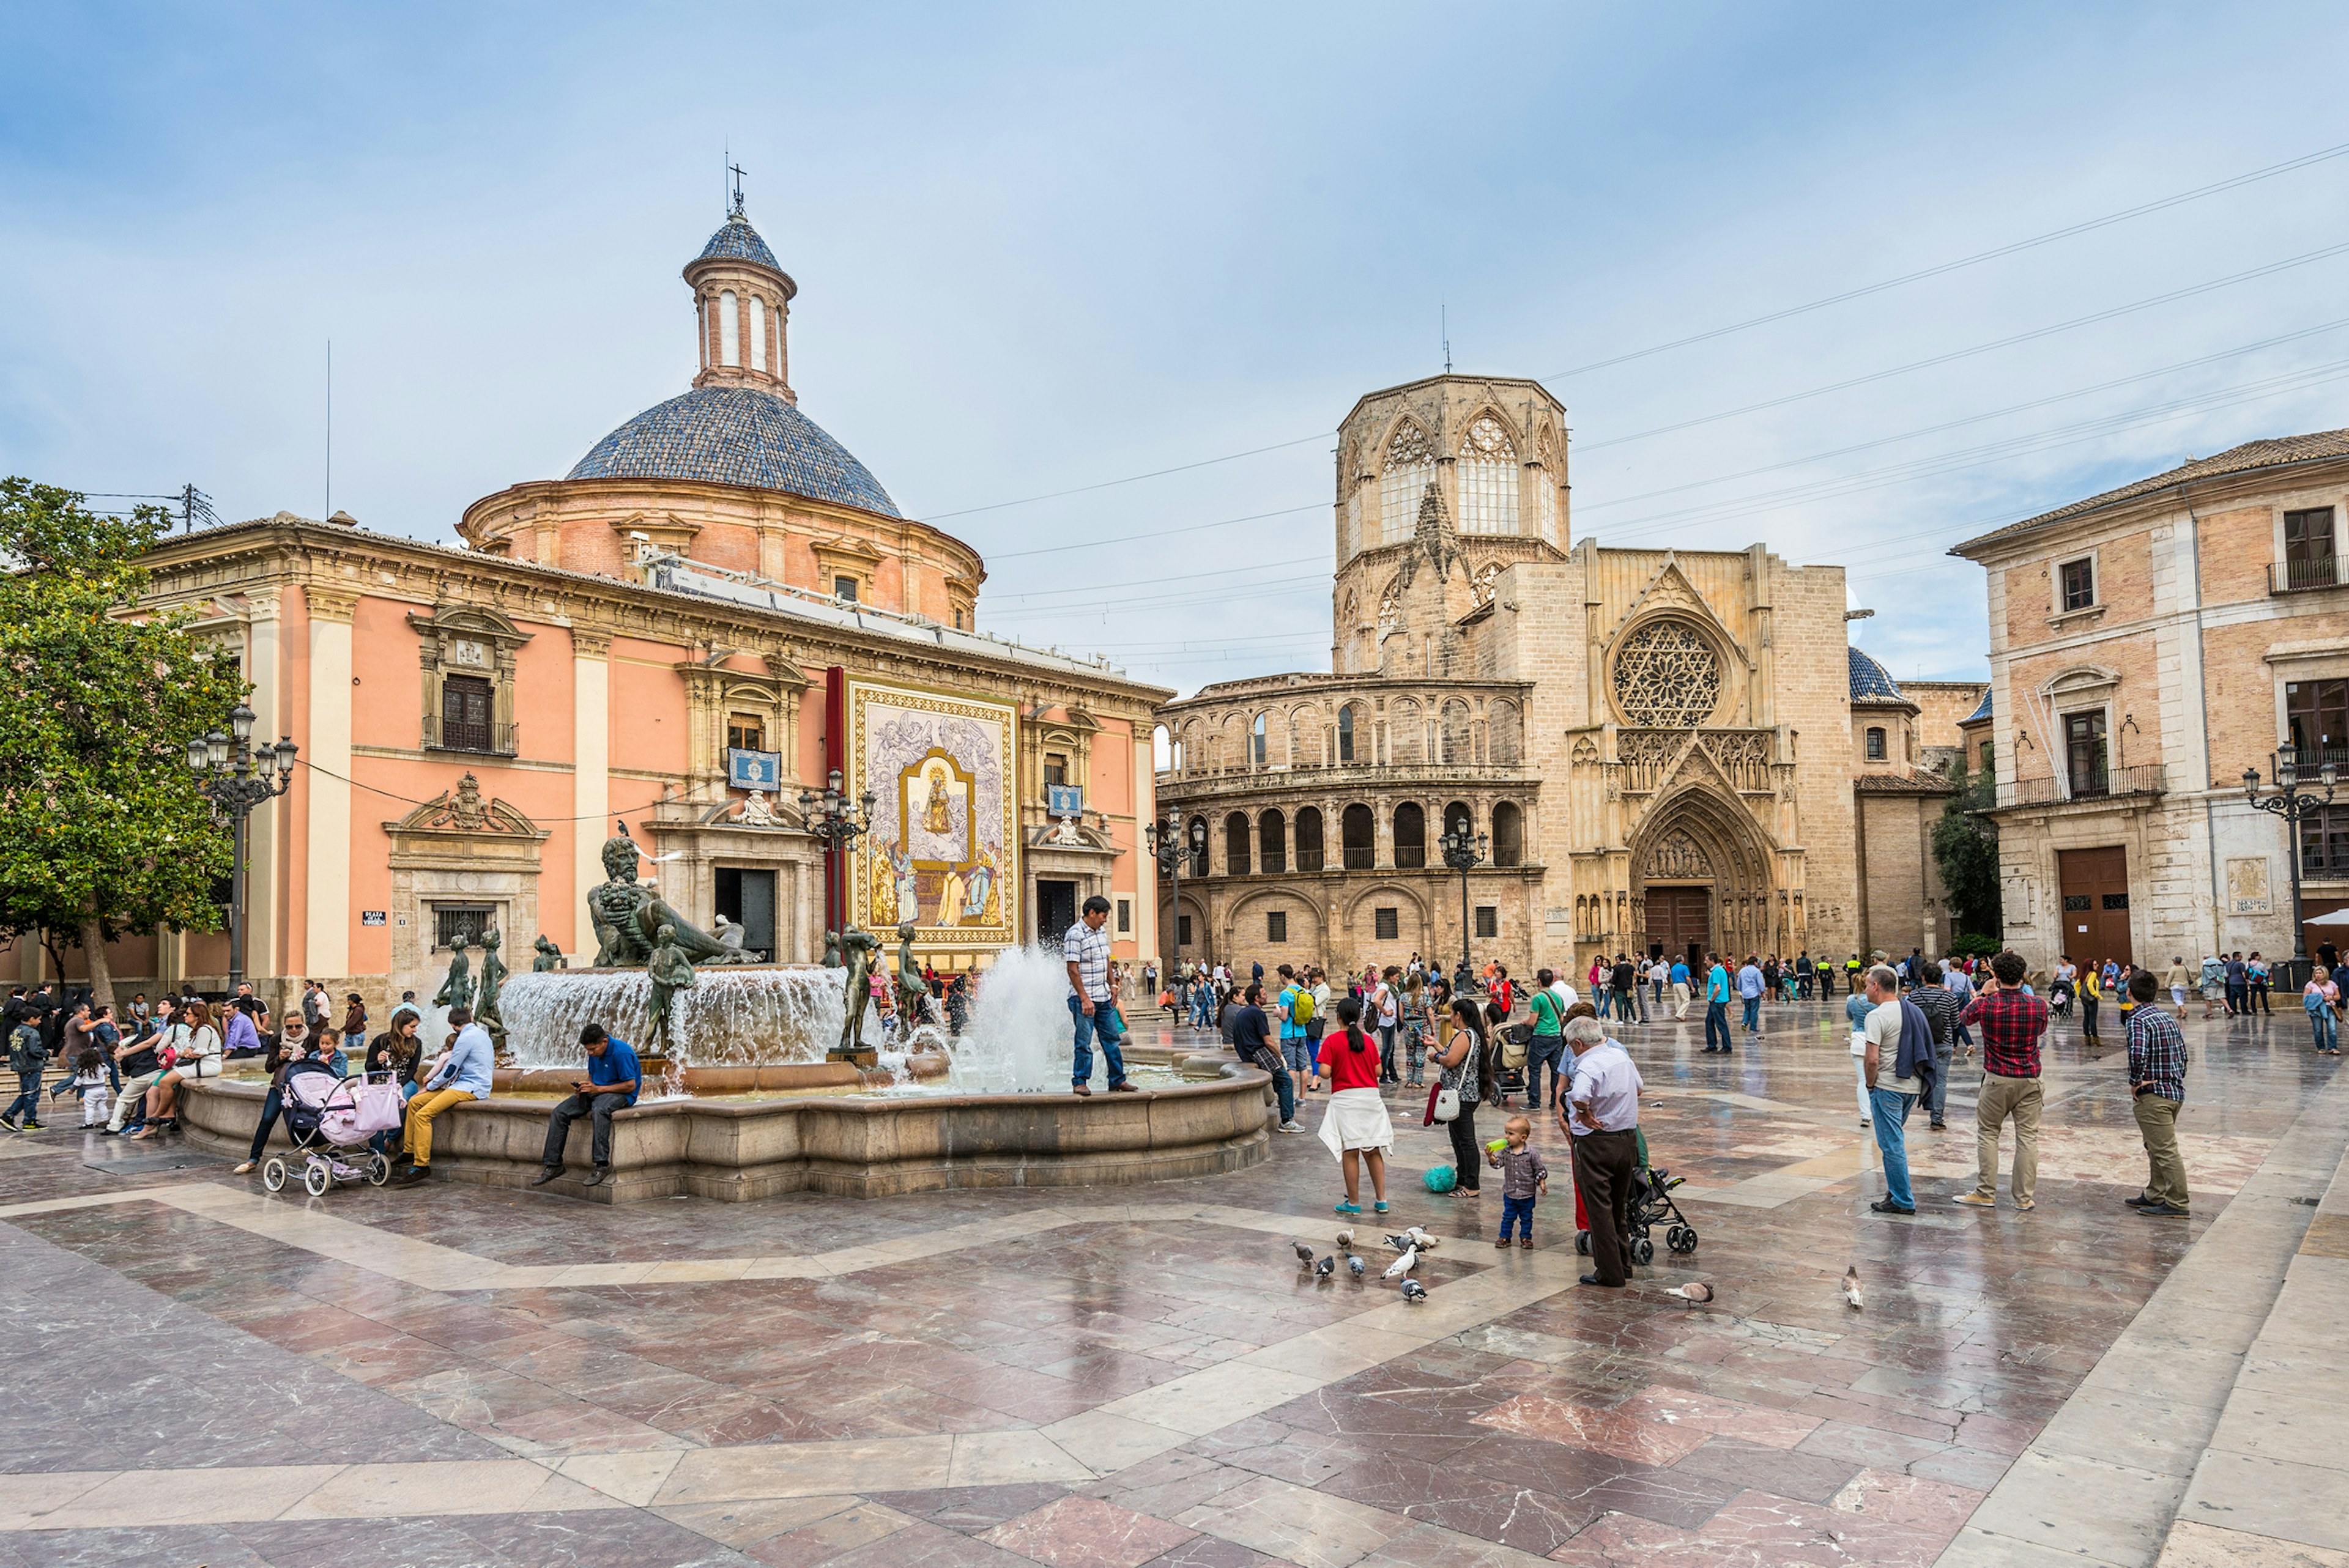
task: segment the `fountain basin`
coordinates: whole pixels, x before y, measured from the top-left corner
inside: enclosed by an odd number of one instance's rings
[[[1274,1100],[1268,1074],[1225,1061],[1217,1078],[1120,1095],[1046,1093],[799,1097],[717,1101],[687,1098],[643,1103],[614,1117],[612,1178],[585,1189],[590,1130],[585,1118],[574,1124],[566,1151],[570,1171],[546,1190],[604,1202],[629,1202],[686,1195],[740,1202],[804,1190],[863,1198],[962,1188],[1133,1184],[1221,1173],[1259,1163],[1268,1154]],[[435,1119],[435,1177],[489,1185],[523,1187],[539,1173],[551,1102],[492,1095]],[[242,1155],[256,1127],[264,1089],[257,1083],[203,1078],[183,1086],[181,1117],[191,1143],[222,1153]]]
[[[781,1093],[854,1087],[874,1077],[846,1063],[815,1062],[750,1067],[682,1068],[683,1087],[691,1095],[735,1094],[759,1092]],[[565,1068],[497,1068],[492,1084],[495,1091],[568,1091],[584,1069],[576,1065]],[[947,1057],[936,1053],[922,1053],[906,1058],[906,1070],[916,1082],[933,1081],[946,1076],[951,1067]],[[666,1063],[662,1058],[651,1058],[643,1063],[649,1092],[658,1090]]]

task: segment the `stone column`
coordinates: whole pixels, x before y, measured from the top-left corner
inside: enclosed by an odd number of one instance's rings
[[[246,969],[258,995],[269,998],[274,993],[267,980],[282,977],[286,970],[285,911],[281,903],[287,832],[292,812],[289,798],[281,797],[256,809],[248,820]],[[247,665],[244,672],[254,688],[245,700],[255,714],[254,741],[271,744],[292,732],[289,696],[284,689],[283,590],[263,589],[249,592]],[[180,976],[178,940],[173,936],[169,964],[164,961],[164,934],[158,932],[159,981],[175,983]],[[312,788],[324,781],[313,773]]]
[[[350,873],[352,624],[357,593],[316,584],[305,587],[309,661],[309,734],[304,748],[308,788],[305,974],[332,985],[349,974]],[[259,971],[252,944],[247,943],[247,970]]]
[[[601,863],[601,848],[612,832],[609,808],[609,763],[610,732],[609,674],[610,634],[573,627],[571,635],[574,653],[574,782],[573,823],[574,881],[568,911],[572,923],[566,951],[587,955],[577,962],[583,966],[594,963],[595,943],[585,912],[585,894],[605,880]]]

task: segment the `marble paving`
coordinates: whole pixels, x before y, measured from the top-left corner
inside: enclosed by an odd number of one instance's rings
[[[175,1168],[68,1128],[0,1141],[0,1295],[8,1314],[5,1445],[0,1445],[0,1565],[648,1564],[1438,1565],[1932,1563],[2043,1466],[2063,1467],[2065,1428],[2156,1320],[2147,1305],[2240,1193],[2251,1194],[2335,1073],[2289,1019],[2188,1026],[2195,1063],[2183,1129],[2198,1202],[2190,1221],[2147,1222],[2119,1206],[2143,1174],[2118,1053],[2085,1053],[2074,1026],[2051,1048],[2037,1210],[1965,1211],[1947,1200],[1972,1184],[1971,1072],[1960,1071],[1946,1133],[1910,1127],[1921,1213],[1882,1219],[1874,1144],[1858,1124],[1837,1004],[1773,1006],[1758,1048],[1705,1057],[1697,1020],[1631,1026],[1653,1159],[1674,1171],[1702,1243],[1614,1294],[1578,1287],[1569,1186],[1554,1127],[1537,1135],[1559,1165],[1530,1251],[1492,1247],[1499,1197],[1430,1196],[1418,1179],[1449,1147],[1400,1090],[1393,1218],[1446,1237],[1421,1271],[1430,1299],[1296,1268],[1292,1238],[1331,1250],[1335,1172],[1317,1139],[1278,1137],[1268,1164],[1226,1177],[1131,1189],[968,1191],[873,1202],[803,1194],[743,1206],[682,1199],[618,1209],[463,1185],[271,1197],[208,1158]],[[2259,1397],[2208,1395],[2217,1462],[2276,1465],[2261,1409],[2331,1434],[2330,1412],[2291,1406],[2292,1359],[2323,1348],[2270,1334]],[[2175,1561],[2241,1561],[2245,1534],[2180,1518]],[[2333,1267],[2349,1239],[2315,1227],[2293,1267]],[[2168,1494],[2217,1495],[2226,1478],[2187,1463]],[[1852,1313],[1836,1288],[1847,1264],[1861,1270],[1868,1306]],[[1694,1308],[1662,1289],[1702,1277],[1720,1299]]]

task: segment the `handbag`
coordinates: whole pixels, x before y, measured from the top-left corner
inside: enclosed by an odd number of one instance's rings
[[[1424,1126],[1441,1122],[1449,1123],[1459,1116],[1461,1106],[1457,1088],[1444,1087],[1439,1080],[1431,1089]]]

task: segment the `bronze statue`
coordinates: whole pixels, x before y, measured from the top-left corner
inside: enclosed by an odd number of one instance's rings
[[[822,965],[827,968],[840,968],[843,966],[840,943],[840,934],[833,930],[827,930],[824,934],[824,944]]]
[[[697,974],[681,948],[675,926],[665,923],[657,929],[657,942],[647,966],[651,986],[648,1017],[649,1047],[661,1054],[674,1054],[670,1038],[672,1000],[676,992],[694,986]]]
[[[677,945],[688,959],[709,964],[745,963],[750,956],[739,949],[730,949],[690,923],[637,881],[638,849],[632,838],[624,833],[606,840],[601,854],[608,880],[587,893],[591,923],[599,942],[595,967],[642,967],[649,963],[661,925],[673,927]]]
[[[473,1010],[477,1019],[494,1034],[504,1033],[499,1007],[502,982],[509,972],[500,954],[501,934],[494,928],[484,931],[480,938],[483,955]]]
[[[906,920],[898,926],[899,946],[896,962],[895,988],[901,1037],[908,1036],[924,1018],[928,988],[914,952],[915,923]]]
[[[465,944],[461,938],[452,951],[452,957],[443,985],[434,997],[434,1005],[450,1009],[471,1006],[472,995],[472,988]]]
[[[876,938],[861,929],[850,928],[840,938],[846,954],[845,1016],[838,1056],[846,1057],[864,1049],[862,1038],[864,1017],[872,1001],[871,986],[872,959],[881,944]]]
[[[533,973],[542,973],[564,970],[567,965],[567,960],[556,944],[542,933],[537,938],[534,944],[536,954],[533,961]]]

